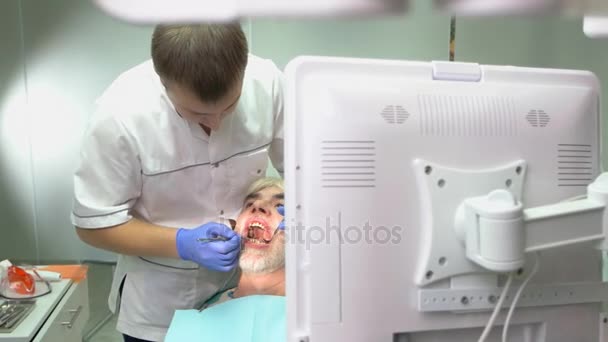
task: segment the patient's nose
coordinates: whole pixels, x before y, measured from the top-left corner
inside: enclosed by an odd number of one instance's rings
[[[256,201],[252,206],[252,212],[255,213],[267,214],[270,213],[269,207],[267,203],[260,201]]]

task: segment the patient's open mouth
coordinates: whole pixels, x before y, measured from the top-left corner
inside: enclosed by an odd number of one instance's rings
[[[260,245],[266,245],[270,243],[272,234],[266,225],[262,220],[254,219],[248,222],[249,223],[244,234],[246,237],[246,242],[255,244]]]

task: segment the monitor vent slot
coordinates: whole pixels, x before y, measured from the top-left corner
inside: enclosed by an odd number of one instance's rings
[[[387,123],[392,124],[402,124],[409,118],[410,114],[406,111],[404,107],[399,105],[387,105],[380,114]]]
[[[486,96],[461,96],[439,95],[418,95],[418,101],[421,112],[420,129],[421,134],[425,136],[517,136],[517,125],[514,100],[508,97]]]
[[[529,123],[532,127],[542,128],[547,126],[549,123],[551,118],[550,117],[544,110],[532,110],[527,114],[526,118]]]
[[[563,187],[587,187],[593,180],[593,154],[591,145],[585,144],[558,144],[557,151],[557,166],[558,186]]]
[[[323,188],[374,188],[376,179],[375,165],[376,157],[376,150],[375,141],[371,140],[326,140],[321,142],[321,176]]]

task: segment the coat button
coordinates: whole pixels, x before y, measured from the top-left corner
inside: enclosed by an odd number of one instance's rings
[[[224,210],[220,210],[220,215],[223,215],[224,214]]]

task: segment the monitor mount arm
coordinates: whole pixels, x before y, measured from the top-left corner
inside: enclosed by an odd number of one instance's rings
[[[608,202],[608,173],[603,173],[593,183],[588,186],[586,198],[526,209],[520,201],[510,192],[504,189],[494,190],[487,195],[465,199],[456,211],[455,228],[459,237],[465,242],[467,258],[486,269],[497,272],[506,272],[515,271],[524,266],[526,253],[586,242],[596,241],[599,249],[606,250],[608,246],[605,238],[608,234],[608,213],[605,209]]]
[[[464,312],[493,309],[494,304],[491,300],[499,295],[501,290],[497,285],[497,275],[518,271],[526,273],[526,254],[564,246],[585,243],[603,250],[608,249],[608,223],[606,205],[608,201],[608,173],[601,174],[588,188],[585,198],[566,199],[558,203],[525,209],[520,200],[527,168],[525,161],[519,160],[492,168],[469,170],[451,168],[424,160],[419,159],[412,163],[417,180],[422,215],[419,227],[425,234],[420,246],[420,261],[415,279],[419,287],[419,310],[423,312]],[[595,281],[539,285],[528,286],[530,296],[521,300],[519,306],[560,305],[584,303],[598,303],[608,296],[608,284]],[[426,286],[442,280],[450,280],[449,288]]]
[[[523,266],[526,253],[579,243],[596,241],[599,247],[607,249],[608,243],[604,241],[608,233],[608,219],[604,219],[606,212],[605,207],[608,202],[608,174],[600,175],[595,182],[588,186],[588,195],[583,199],[566,201],[534,208],[525,209],[521,201],[527,166],[525,161],[521,160],[490,168],[469,170],[452,168],[429,161],[419,159],[414,161],[413,166],[417,181],[421,219],[418,227],[424,234],[420,244],[420,256],[415,280],[420,288],[435,282],[463,275],[505,273],[517,270]]]

